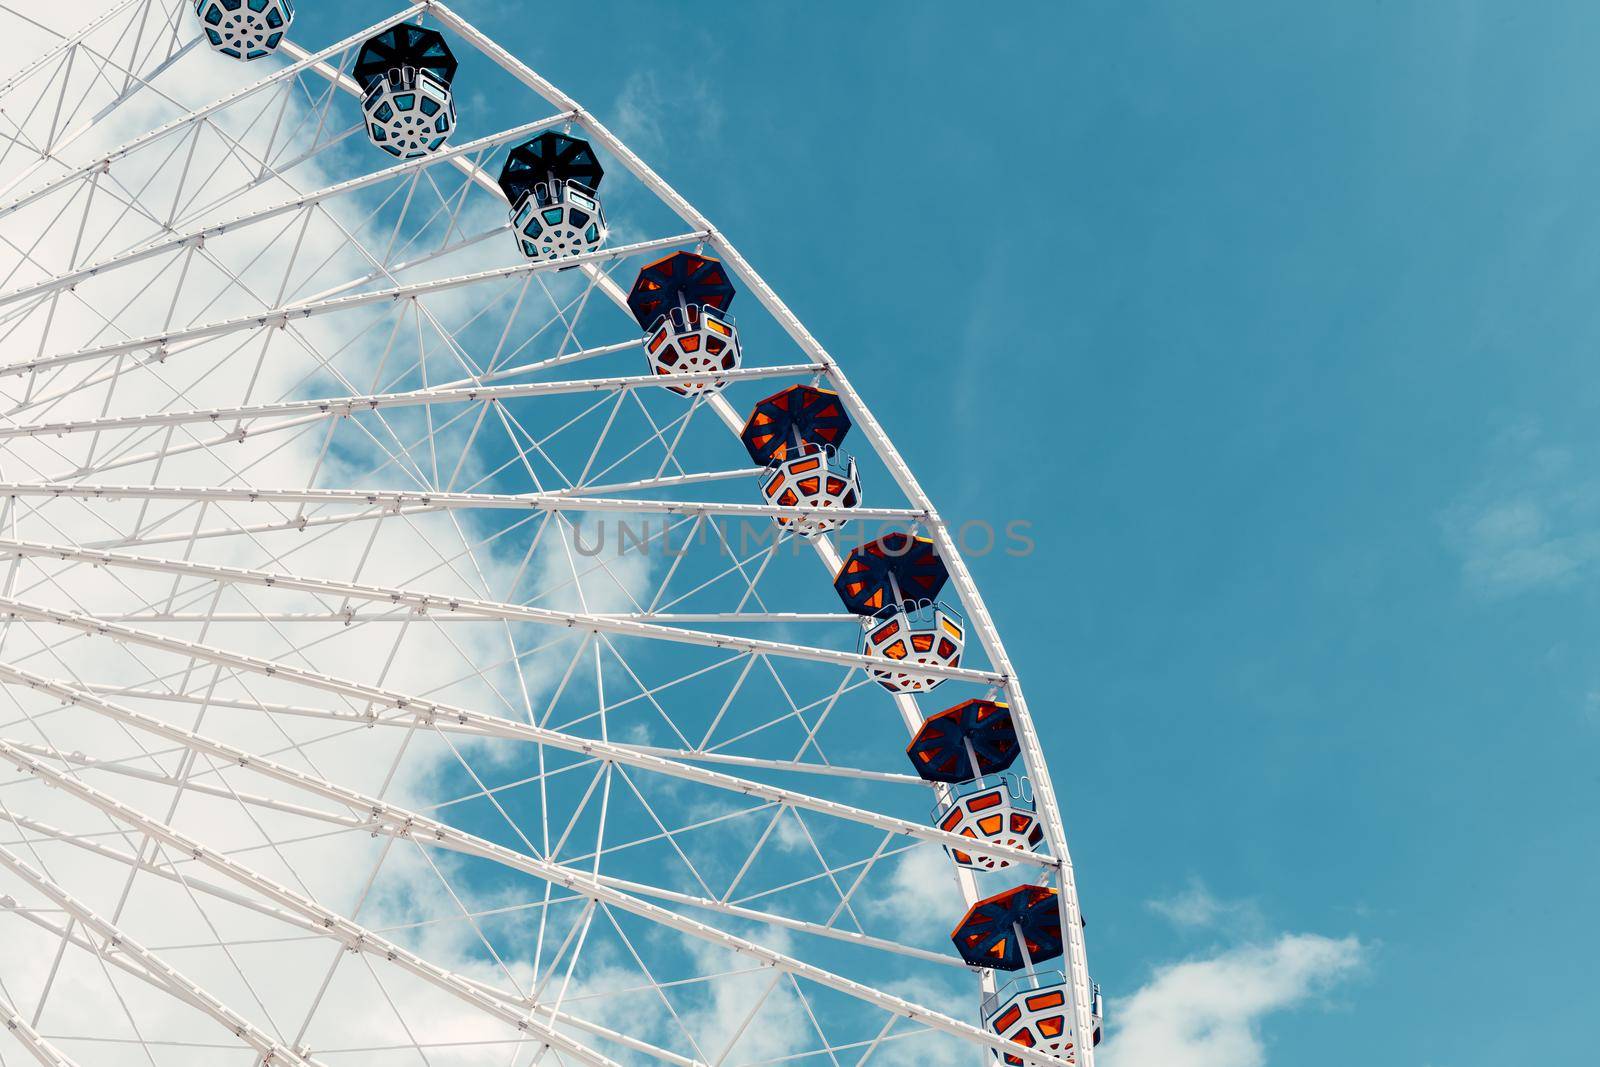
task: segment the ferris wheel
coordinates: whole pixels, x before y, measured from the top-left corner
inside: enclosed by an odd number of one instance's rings
[[[1102,1025],[1064,826],[1027,703],[953,535],[846,374],[722,232],[581,105],[442,3],[420,2],[324,43],[289,0],[109,0],[90,23],[69,28],[0,8],[15,40],[36,39],[35,59],[0,77],[0,1011],[0,1063],[193,1065],[584,1064],[1091,1064]]]

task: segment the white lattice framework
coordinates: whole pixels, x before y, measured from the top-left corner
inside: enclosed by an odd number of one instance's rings
[[[966,904],[1027,879],[1058,888],[1074,1029],[1093,1030],[1079,902],[1061,814],[1025,698],[952,532],[841,368],[718,229],[588,111],[441,3],[418,3],[323,47],[304,39],[305,14],[274,57],[243,65],[206,50],[189,0],[124,0],[0,81],[0,922],[0,1064],[534,1064],[990,1063],[1001,1048],[1036,1064],[1062,1062],[1003,1042],[981,1027],[975,1003],[997,980],[955,956],[948,935]],[[843,551],[890,525],[933,538],[969,627],[966,659],[931,693],[893,696],[876,684],[831,584]],[[900,750],[926,716],[970,696],[1009,702],[1046,839],[1036,854],[941,832],[926,819],[934,797]],[[850,530],[803,538],[773,522],[819,511],[766,505],[737,437],[753,400],[797,381],[835,389],[850,413],[867,491]],[[717,388],[679,397],[648,369],[623,295],[639,266],[677,248],[721,257],[736,281],[744,363]],[[398,163],[366,145],[351,63],[363,40],[405,20],[425,22],[482,59],[457,76],[462,128],[434,155]],[[493,175],[506,148],[548,128],[588,138],[607,159],[611,245],[552,264],[521,258]],[[487,133],[470,109],[472,76],[501,115],[521,108],[519,124]],[[955,867],[944,847],[1011,862],[997,874]],[[0,24],[38,34],[33,21],[0,6]]]

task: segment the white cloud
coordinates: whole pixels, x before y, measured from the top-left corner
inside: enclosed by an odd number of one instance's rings
[[[1269,943],[1234,948],[1208,958],[1184,961],[1158,970],[1152,980],[1128,998],[1110,1004],[1109,1038],[1098,1058],[1103,1067],[1261,1067],[1269,1061],[1261,1024],[1270,1015],[1301,1006],[1357,970],[1364,958],[1363,946],[1354,938],[1333,939],[1315,934],[1285,934]]]
[[[706,982],[694,1009],[686,1014],[685,1025],[708,1058],[714,1060],[727,1049],[734,1062],[767,1060],[790,1055],[821,1044],[811,1029],[804,1007],[787,976],[780,979],[774,971],[760,970]],[[726,966],[727,954],[706,944],[695,944],[690,950],[698,960],[700,973],[713,974]],[[778,933],[765,939],[770,946],[784,952],[791,947],[786,935]]]
[[[1224,900],[1215,896],[1201,880],[1193,878],[1184,889],[1168,897],[1147,901],[1147,907],[1180,928],[1195,929],[1225,928],[1234,929],[1259,927],[1261,919],[1259,911],[1252,901],[1240,900]]]
[[[1592,476],[1593,465],[1577,457],[1571,449],[1544,441],[1536,425],[1526,424],[1503,431],[1491,442],[1487,467],[1475,485],[1456,500],[1441,517],[1446,543],[1459,556],[1467,586],[1485,596],[1498,597],[1563,586],[1593,573],[1600,562],[1600,533],[1596,533],[1596,520],[1600,518],[1600,480]]]
[[[714,143],[719,136],[724,115],[719,96],[710,80],[691,71],[676,71],[670,88],[654,71],[638,70],[629,74],[613,105],[614,116],[610,123],[618,135],[634,149],[658,156],[658,150],[675,141],[681,142],[687,138],[697,145]]]
[[[903,853],[893,868],[888,890],[877,897],[875,906],[886,913],[902,914],[914,917],[913,928],[924,928],[932,920],[934,930],[954,925],[953,917],[962,915],[966,906],[953,875],[953,865],[941,847],[928,843],[922,843]]]

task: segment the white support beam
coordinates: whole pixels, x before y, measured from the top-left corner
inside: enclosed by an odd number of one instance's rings
[[[294,419],[297,426],[304,415],[340,418],[392,409],[428,405],[485,403],[542,396],[621,392],[629,390],[680,387],[689,383],[741,381],[810,376],[821,371],[817,364],[791,364],[710,372],[639,375],[484,386],[436,387],[389,393],[329,397],[222,408],[170,411],[52,423],[34,423],[0,427],[0,439],[27,438],[162,426],[244,422],[261,419]],[[253,432],[242,428],[234,433],[241,439]]]
[[[109,621],[136,623],[274,622],[323,623],[343,626],[372,623],[403,622],[417,623],[414,613],[383,612],[362,612],[348,609],[342,612],[151,612],[98,613],[96,617]],[[845,613],[767,613],[763,612],[679,613],[634,612],[630,613],[595,613],[595,617],[667,624],[706,623],[761,623],[783,625],[798,623],[855,623],[860,617]],[[468,616],[431,618],[430,623],[482,623],[486,620]]]
[[[342,722],[349,725],[411,729],[415,720],[408,717],[371,717],[310,706],[227,698],[208,692],[203,694],[147,689],[87,681],[69,682],[84,691],[111,697],[250,711]],[[764,770],[856,779],[923,788],[927,784],[914,774],[875,770],[845,764],[805,762],[738,755],[709,750],[693,750],[611,741],[618,747],[678,762],[706,762]],[[496,736],[481,728],[464,724],[447,717],[435,717],[429,727],[440,731],[478,737]]]
[[[79,1067],[76,1063],[40,1035],[26,1020],[4,1001],[0,999],[0,1022],[22,1045],[32,1058],[44,1067]]]
[[[512,510],[645,513],[674,516],[785,517],[829,516],[858,520],[870,519],[918,521],[924,513],[906,508],[859,508],[783,507],[767,504],[736,504],[573,495],[571,491],[514,494],[344,489],[310,489],[192,486],[104,485],[81,483],[0,481],[0,495],[27,498],[66,498],[103,501],[144,500],[232,502],[274,504],[353,504],[397,513],[410,508],[437,510]]]
[[[5,96],[34,73],[57,59],[67,50],[83,41],[92,33],[137,4],[149,0],[122,0],[91,20],[74,33],[64,37],[51,48],[0,83],[0,97]]]
[[[85,348],[72,352],[37,356],[27,360],[0,364],[0,376],[29,374],[42,369],[153,349],[167,359],[207,339],[237,332],[284,326],[288,323],[373,305],[394,302],[493,281],[562,270],[575,266],[585,266],[701,241],[705,235],[691,232],[575,255],[559,261],[535,261],[370,291],[282,305],[244,316]]]
[[[74,833],[49,823],[0,807],[0,821],[35,834],[41,838],[66,844],[97,856],[161,878],[167,881],[291,925],[299,925],[310,931],[312,923],[301,916],[281,909],[255,898],[190,874],[179,874],[176,864],[160,863],[112,848],[86,835]],[[12,741],[20,750],[29,751],[28,747]],[[5,898],[0,898],[1,906]]]
[[[480,618],[532,623],[748,653],[824,663],[867,670],[884,668],[890,661],[860,653],[658,625],[586,613],[535,607],[469,597],[337,581],[248,568],[231,567],[46,543],[0,538],[0,556],[11,554],[190,577],[196,579],[379,602],[410,608],[418,613],[461,614]],[[916,667],[919,675],[996,686],[1005,684],[1006,679],[989,671],[931,665]]]
[[[342,825],[347,829],[360,829],[364,824],[362,820],[353,816],[332,813],[272,797],[221,787],[190,777],[180,778],[138,766],[127,760],[102,760],[78,751],[63,753],[53,747],[12,740],[12,744],[19,750],[39,758],[52,759],[80,768],[90,769],[183,789],[187,792],[234,801],[250,806]]]

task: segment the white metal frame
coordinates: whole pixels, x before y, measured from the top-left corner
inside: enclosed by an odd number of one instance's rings
[[[0,86],[0,101],[62,71],[48,137],[10,140],[38,156],[0,190],[0,220],[61,200],[67,218],[83,190],[81,229],[66,267],[18,254],[50,276],[0,288],[0,339],[43,324],[38,352],[0,365],[0,378],[26,383],[0,414],[0,439],[38,441],[61,465],[0,479],[0,558],[13,561],[0,606],[0,682],[178,745],[182,767],[171,774],[127,758],[103,759],[17,739],[0,727],[0,752],[25,778],[0,783],[0,821],[25,836],[12,844],[64,844],[161,879],[254,909],[398,967],[524,1034],[555,1054],[600,1067],[613,1063],[574,1031],[671,1063],[724,1062],[785,975],[830,1058],[838,1063],[800,979],[888,1013],[863,1059],[892,1036],[897,1020],[1037,1063],[1058,1062],[1000,1042],[984,1030],[683,914],[667,904],[938,964],[938,954],[834,922],[854,913],[851,896],[884,855],[921,841],[1002,859],[1058,888],[1075,1033],[1094,1031],[1079,898],[1060,808],[1018,678],[950,529],[838,364],[721,232],[591,114],[444,4],[424,1],[315,53],[286,40],[287,65],[77,166],[62,163],[72,145],[140,93],[168,100],[159,78],[186,54],[181,0],[128,0]],[[813,379],[836,391],[907,504],[853,509],[851,517],[916,524],[934,540],[988,667],[918,669],[1002,695],[1012,708],[1047,845],[1038,855],[972,841],[918,822],[759,780],[771,770],[889,785],[908,776],[807,758],[837,698],[865,681],[872,658],[819,644],[744,636],[734,626],[838,623],[839,614],[772,610],[758,591],[774,552],[733,553],[718,519],[816,516],[822,509],[650,496],[682,487],[713,491],[754,472],[685,470],[675,453],[696,411],[707,408],[736,438],[745,420],[723,391],[699,394],[673,422],[658,425],[640,394],[709,378],[732,383],[770,378]],[[164,787],[260,810],[443,848],[501,864],[588,900],[582,923],[555,954],[571,975],[598,905],[619,910],[756,960],[774,976],[718,1057],[686,1056],[563,1008],[562,997],[516,994],[441,966],[83,780],[89,773]],[[342,729],[379,727],[440,738],[501,739],[579,758],[564,769],[595,774],[560,840],[565,843],[595,793],[603,832],[613,791],[631,787],[628,769],[757,802],[771,820],[726,893],[688,892],[601,873],[601,857],[633,843],[596,841],[587,868],[495,844],[442,821],[135,710],[51,651],[63,641],[101,642],[188,666],[176,689],[160,674],[122,691],[138,701],[228,707],[227,700],[191,692],[195,671],[295,686],[349,703],[347,711],[249,698],[230,705]],[[602,650],[621,658],[611,640],[641,640],[715,652],[738,677],[703,741],[673,748],[608,739],[601,696],[598,736],[341,676],[307,662],[308,638],[278,658],[234,650],[208,634],[210,626],[249,621],[282,633],[324,621],[363,628],[381,620],[406,633],[422,621],[582,634],[556,696],[588,658],[603,692]],[[284,531],[330,531],[439,517],[454,525],[479,512],[523,512],[533,544],[570,535],[569,513],[646,514],[721,538],[733,563],[695,589],[726,579],[745,589],[735,610],[672,610],[686,594],[662,603],[675,563],[651,602],[626,611],[556,609],[429,586],[441,576],[480,571],[471,537],[420,581],[397,585],[305,575],[259,540]],[[360,42],[399,20],[429,18],[553,107],[555,114],[223,219],[179,213],[180,193],[207,180],[183,165],[166,219],[146,204],[149,186],[122,185],[151,155],[215,136],[258,170],[253,189],[296,188],[290,173],[344,139],[335,110],[361,94],[340,68]],[[207,244],[333,218],[331,207],[392,185],[407,189],[400,214],[435,193],[449,234],[441,247],[409,257],[375,253],[346,231],[369,272],[307,297],[260,294],[260,311],[178,322],[128,337],[110,313],[97,339],[59,351],[47,345],[57,310],[82,304],[79,286],[200,261],[256,294]],[[482,162],[491,150],[544,128],[576,126],[684,223],[686,231],[566,258],[402,281],[404,271],[496,236],[462,229],[463,205],[443,195],[432,175],[451,169],[477,191],[504,199]],[[626,309],[608,266],[677,247],[709,245],[805,358],[689,377],[638,374],[506,382],[636,349],[638,340],[580,345],[576,330],[591,291]],[[516,365],[500,358],[416,388],[355,388],[302,332],[314,320],[347,323],[358,313],[412,317],[451,347],[455,337],[424,301],[458,291],[515,293],[511,316],[538,286],[556,308],[549,327],[564,334],[559,355]],[[319,470],[340,427],[359,427],[387,469],[412,476],[448,432],[498,425],[538,489],[517,494],[442,486],[347,488],[263,484],[226,457],[225,445],[277,449],[304,437],[322,440]],[[299,345],[348,390],[218,406],[192,402],[181,388],[161,409],[111,415],[111,393],[124,376],[218,358],[220,344]],[[5,905],[70,948],[92,952],[214,1018],[269,1064],[318,1062],[223,1005],[1,843],[0,866],[65,913],[64,927],[13,901]],[[885,835],[876,852],[843,868],[830,867],[806,823],[798,823],[839,903],[827,923],[743,904],[733,894],[782,819],[804,812]],[[794,759],[744,756],[708,745],[748,676],[804,663],[841,672],[835,698],[779,716],[808,730]],[[540,437],[507,404],[585,395],[607,414],[581,475],[549,489],[536,478],[535,462],[557,467],[544,445],[587,413]],[[282,100],[285,113],[303,78],[326,82],[327,93],[303,102],[318,123],[309,148],[279,163],[260,157],[223,126],[230,109]],[[24,780],[44,781],[142,837],[129,854],[4,804]],[[663,451],[656,476],[605,484],[599,456],[624,409],[650,427],[641,448]],[[18,536],[19,515],[37,529],[69,505],[75,517],[135,501],[138,518],[106,542]],[[226,484],[106,483],[105,472],[192,456],[218,457],[231,473]],[[156,224],[124,248],[87,247],[83,230],[98,192]],[[341,816],[276,796],[240,793],[219,776],[218,765],[245,769],[349,809]],[[0,989],[0,1015],[25,1050],[42,1064],[73,1063],[35,1025],[50,983],[30,1021]],[[89,43],[121,19],[168,28],[158,43],[135,41],[120,64]],[[253,546],[270,566],[229,566],[189,558],[196,545],[231,537]],[[90,568],[140,607],[118,612],[82,610],[79,575]],[[80,51],[123,75],[122,84],[70,91],[70,64]],[[93,417],[50,418],[76,391],[106,386],[107,410]],[[617,579],[612,562],[579,563],[568,549],[569,589],[583,603],[587,579]],[[576,265],[589,283],[572,305],[558,302],[548,279]],[[11,627],[26,627],[28,655],[52,664],[48,674],[24,667],[7,648]],[[833,537],[806,539],[830,579],[842,560]],[[637,840],[667,840],[694,870],[670,827],[654,812]],[[891,698],[910,731],[924,718],[915,695]],[[128,625],[202,624],[198,641]],[[968,903],[983,895],[971,870],[951,872]],[[19,723],[48,739],[47,714],[24,709]],[[251,595],[297,595],[293,608],[267,610]],[[236,890],[190,878],[194,864],[236,884]],[[186,858],[180,864],[147,857],[145,842]],[[504,809],[457,752],[480,797]],[[140,592],[154,576],[171,585],[163,599]],[[655,692],[637,677],[640,700],[660,710]],[[748,768],[748,778],[706,768],[716,762]],[[184,549],[180,556],[139,551],[163,544]],[[1093,1067],[1093,1049],[1079,1045],[1076,1062]],[[87,438],[89,460],[70,459]]]

